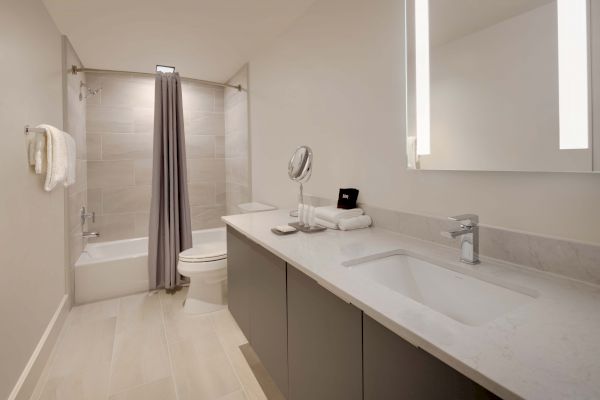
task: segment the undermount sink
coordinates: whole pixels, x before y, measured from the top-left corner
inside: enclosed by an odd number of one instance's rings
[[[473,326],[482,325],[523,305],[534,300],[537,295],[534,291],[512,289],[500,284],[491,282],[432,263],[405,253],[402,250],[361,259],[349,261],[343,264],[354,274],[362,279],[369,280],[416,301],[461,323]]]

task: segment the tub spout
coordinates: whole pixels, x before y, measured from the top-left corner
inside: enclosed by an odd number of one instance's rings
[[[82,237],[85,238],[96,238],[100,237],[100,233],[98,232],[82,232]]]

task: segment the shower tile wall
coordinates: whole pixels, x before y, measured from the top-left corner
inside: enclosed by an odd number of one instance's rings
[[[65,93],[64,104],[64,130],[74,137],[77,148],[76,173],[76,183],[67,189],[66,213],[66,223],[68,235],[67,241],[68,245],[68,253],[67,289],[69,294],[73,295],[73,268],[83,249],[82,229],[80,221],[80,208],[87,204],[86,141],[86,100],[79,100],[80,88],[80,82],[85,82],[86,76],[82,74],[75,75],[65,74],[64,88]],[[81,66],[81,62],[67,38],[63,36],[63,57],[65,69],[73,65]]]
[[[102,93],[87,102],[88,200],[90,210],[96,211],[97,218],[91,229],[101,232],[100,241],[106,241],[147,236],[151,191],[154,91],[154,79],[127,75],[105,74],[88,74],[88,81],[92,87],[102,87]],[[192,226],[193,230],[221,226],[220,217],[226,213],[225,197],[225,182],[223,90],[215,87],[183,82],[183,102]]]
[[[240,212],[237,205],[251,200],[249,157],[249,135],[248,112],[248,97],[247,90],[239,91],[232,88],[225,88],[225,159],[226,175],[225,179],[226,185],[226,201],[228,214],[235,214]],[[244,88],[248,89],[248,69],[245,65],[228,83],[235,85],[240,85]]]

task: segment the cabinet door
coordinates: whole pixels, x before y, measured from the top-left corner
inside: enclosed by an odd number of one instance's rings
[[[251,253],[246,261],[252,274],[250,290],[250,329],[249,342],[264,366],[285,397],[288,393],[287,324],[286,293],[286,266],[285,262],[263,248],[253,243],[251,247]]]
[[[316,282],[288,264],[288,347],[290,387],[288,399],[293,400],[362,400],[362,328],[361,311],[352,305],[346,303],[322,287]]]
[[[418,400],[442,400],[499,399],[493,394],[426,352],[412,345],[365,314],[363,320],[364,366],[364,400],[399,400],[403,399]]]
[[[240,233],[231,227],[227,227],[227,263],[228,307],[231,313],[245,336],[249,339],[250,333],[250,297],[249,297],[252,275],[248,261],[251,254],[251,250],[250,241]]]

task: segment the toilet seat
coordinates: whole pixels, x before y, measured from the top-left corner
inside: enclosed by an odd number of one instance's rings
[[[203,263],[221,260],[227,258],[227,250],[225,244],[218,242],[214,242],[210,243],[204,243],[184,251],[179,254],[179,261],[190,263]]]

